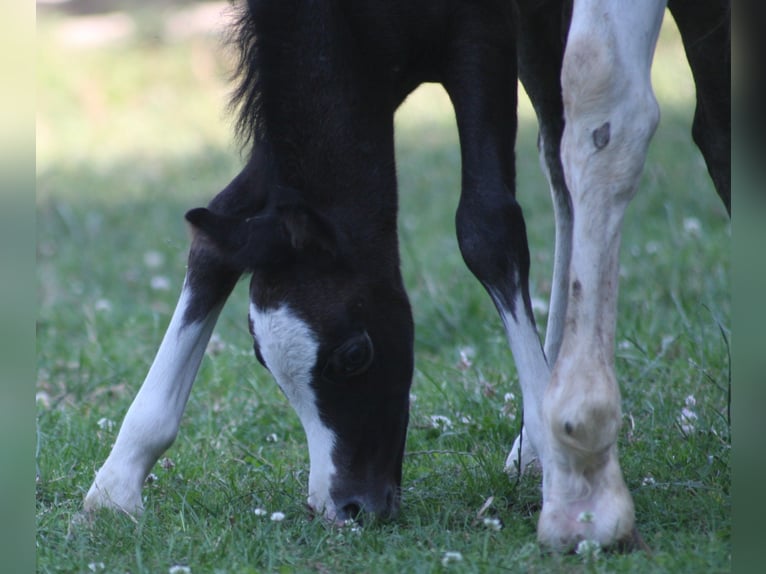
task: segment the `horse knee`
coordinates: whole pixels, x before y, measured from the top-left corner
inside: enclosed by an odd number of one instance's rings
[[[582,195],[592,191],[594,185],[608,185],[613,195],[618,198],[624,195],[627,200],[631,198],[644,163],[649,142],[659,122],[659,108],[650,84],[647,69],[623,60],[614,40],[606,30],[605,37],[578,35],[569,40],[562,68],[562,91],[566,125],[562,143],[562,158],[569,187],[575,202],[583,199]]]

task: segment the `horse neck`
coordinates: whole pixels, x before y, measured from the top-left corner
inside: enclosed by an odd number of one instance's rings
[[[397,102],[384,78],[378,76],[354,46],[352,34],[345,19],[338,15],[339,7],[332,3],[298,3],[293,6],[287,2],[259,4],[255,20],[259,45],[256,63],[258,74],[258,135],[267,141],[273,151],[274,163],[280,184],[298,192],[305,203],[331,220],[333,224],[358,242],[361,250],[366,242],[375,242],[372,248],[385,252],[396,252],[397,187],[394,154],[393,115]]]

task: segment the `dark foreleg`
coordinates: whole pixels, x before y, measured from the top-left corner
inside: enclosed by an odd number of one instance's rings
[[[692,128],[692,135],[704,158],[715,187],[730,215],[731,209],[731,81],[730,58],[730,2],[726,0],[670,0],[668,7],[679,28],[696,87],[696,106]]]
[[[521,208],[515,197],[514,147],[516,132],[516,59],[511,10],[506,23],[495,15],[493,22],[474,22],[469,15],[462,18],[462,34],[455,39],[454,53],[445,84],[455,108],[460,138],[462,159],[462,193],[456,217],[456,225],[460,249],[467,266],[488,291],[502,318],[516,365],[524,400],[524,420],[530,444],[539,451],[542,399],[549,372],[531,308],[529,292],[530,259],[524,220]]]
[[[546,357],[550,365],[556,362],[563,334],[568,290],[568,276],[572,245],[572,205],[560,157],[560,144],[564,128],[564,117],[560,78],[570,9],[569,2],[552,1],[546,4],[523,2],[519,3],[518,49],[519,77],[532,103],[538,119],[539,129],[538,145],[541,167],[549,183],[553,203],[556,225],[553,277],[545,342]]]

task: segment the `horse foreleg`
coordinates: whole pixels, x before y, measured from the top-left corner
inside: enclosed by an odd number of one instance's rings
[[[540,452],[543,436],[541,410],[543,395],[550,373],[532,311],[529,292],[530,257],[523,212],[515,196],[514,150],[516,131],[516,44],[512,33],[514,28],[509,15],[508,30],[498,29],[498,22],[466,23],[464,34],[455,40],[456,50],[444,84],[455,108],[460,139],[462,160],[462,191],[456,219],[459,248],[468,267],[489,293],[501,317],[513,355],[523,396],[524,420],[523,441],[518,441],[510,462],[512,466],[520,456],[522,468]],[[482,31],[495,31],[491,37],[481,36]]]
[[[730,2],[726,0],[711,0],[703,2],[696,0],[670,0],[668,7],[679,28],[695,83],[697,100],[692,129],[692,135],[705,160],[714,185],[729,214],[731,213],[731,77],[730,54]]]
[[[552,280],[544,347],[545,355],[548,365],[553,365],[558,355],[563,335],[568,291],[572,243],[572,211],[570,194],[567,188],[560,156],[560,143],[564,127],[563,107],[560,88],[560,77],[569,12],[565,2],[542,5],[520,2],[519,6],[518,45],[519,78],[524,86],[537,114],[539,128],[538,145],[541,168],[549,184],[554,210],[556,231]],[[506,470],[511,474],[522,471],[531,463],[537,460],[537,455],[526,435],[526,431],[523,427],[512,447],[505,464]]]
[[[563,340],[543,402],[544,439],[543,468],[543,507],[537,528],[540,542],[559,550],[570,549],[583,540],[592,540],[603,546],[632,540],[634,533],[634,506],[620,470],[616,445],[621,422],[620,394],[614,371],[614,351],[621,228],[625,209],[635,194],[650,140],[659,120],[659,110],[650,85],[650,68],[666,2],[623,3],[616,0],[577,0],[574,6],[561,76],[566,125],[562,141],[562,159],[573,206],[573,249],[569,277],[570,283]]]
[[[84,499],[84,510],[91,511],[100,508],[111,508],[138,515],[143,509],[141,493],[144,480],[160,456],[175,440],[188,397],[218,317],[240,274],[223,263],[202,238],[195,237],[190,250],[187,273],[178,302],[158,351],[144,381],[126,414],[115,442],[108,457],[97,473],[93,482]],[[237,205],[236,196],[241,193],[245,177],[239,176],[211,202],[211,210],[235,211]]]

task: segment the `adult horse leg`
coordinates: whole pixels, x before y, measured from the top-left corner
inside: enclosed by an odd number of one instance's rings
[[[629,3],[612,0],[577,0],[574,5],[561,76],[566,124],[562,141],[562,160],[572,200],[574,222],[570,285],[563,341],[542,406],[547,452],[543,454],[543,507],[538,526],[539,541],[558,550],[568,550],[583,540],[593,540],[604,546],[636,539],[634,508],[619,465],[616,443],[621,423],[620,395],[614,372],[614,350],[621,227],[625,209],[635,193],[649,143],[660,117],[650,82],[650,68],[665,6],[664,0]]]
[[[191,245],[186,276],[177,305],[158,351],[146,377],[125,416],[115,443],[106,461],[98,471],[84,501],[84,510],[89,511],[104,507],[123,511],[130,514],[140,514],[143,509],[141,490],[145,479],[153,465],[175,439],[190,391],[220,311],[241,274],[225,265],[202,237],[195,237]],[[210,204],[210,209],[219,213],[238,214],[252,209],[251,179],[246,169],[225,188]]]
[[[543,434],[541,412],[543,392],[550,375],[532,311],[528,283],[530,260],[524,220],[521,208],[515,197],[514,149],[517,123],[516,112],[516,51],[513,17],[510,5],[507,13],[489,15],[472,13],[460,16],[462,27],[454,39],[444,83],[455,109],[461,145],[462,167],[462,191],[456,218],[459,247],[467,266],[488,291],[503,321],[516,366],[523,394],[525,437],[532,449],[526,452],[541,452]],[[492,18],[489,23],[480,18]]]
[[[714,185],[729,214],[731,213],[731,101],[730,36],[730,0],[725,0],[670,0],[668,7],[678,26],[695,82],[697,100],[692,129],[693,137],[705,160]]]
[[[553,365],[557,358],[563,336],[569,280],[569,267],[571,258],[572,222],[571,198],[567,189],[560,157],[560,141],[564,130],[563,109],[560,86],[560,74],[571,7],[571,2],[554,1],[545,3],[523,1],[519,1],[518,49],[519,76],[536,111],[539,126],[538,145],[541,166],[549,184],[554,210],[556,230],[552,281],[544,350],[548,364]],[[526,432],[523,428],[521,434],[517,437],[505,463],[506,469],[513,474],[526,468],[537,456],[526,438]]]

